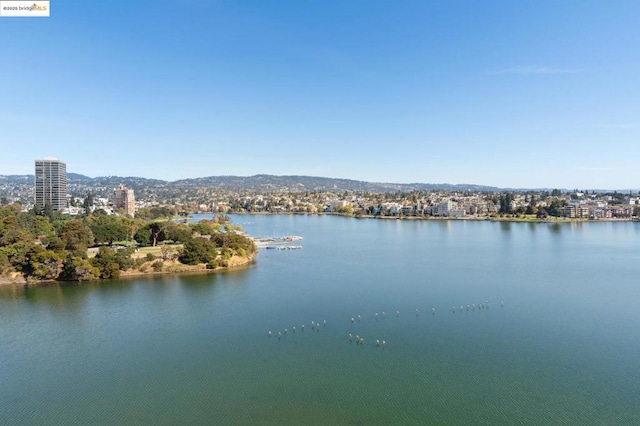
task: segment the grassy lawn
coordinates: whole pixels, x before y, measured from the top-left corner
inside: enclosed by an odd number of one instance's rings
[[[162,248],[165,247],[172,249],[170,253],[172,254],[176,253],[178,249],[182,248],[184,246],[181,244],[174,244],[168,245],[160,245],[153,247],[152,246],[146,247],[141,247],[136,251],[132,254],[132,258],[135,259],[146,257],[149,252],[157,257],[162,257]],[[99,248],[95,247],[88,249],[88,257],[93,259],[98,252]]]
[[[137,254],[140,254],[144,256],[149,253],[151,253],[155,255],[157,255],[161,253],[161,248],[162,247],[158,246],[153,247],[149,246],[150,247],[143,247],[139,248]]]
[[[150,253],[156,256],[161,256],[163,247],[171,248],[172,249],[171,253],[176,253],[178,249],[182,248],[184,246],[181,244],[173,244],[171,245],[160,245],[153,247],[152,246],[146,247],[140,247],[137,252],[132,253],[132,257],[135,258],[147,257],[145,256]]]

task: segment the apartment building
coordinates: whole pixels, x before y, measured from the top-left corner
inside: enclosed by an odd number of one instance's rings
[[[46,158],[42,160],[35,160],[35,205],[44,208],[48,203],[52,208],[55,212],[67,208],[67,182],[66,163],[55,158]]]

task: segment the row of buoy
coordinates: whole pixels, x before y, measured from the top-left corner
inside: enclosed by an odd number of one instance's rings
[[[357,345],[361,345],[363,346],[365,342],[364,338],[356,334],[355,336],[351,333],[348,334],[349,340],[350,342],[355,341]],[[386,344],[386,341],[377,339],[376,342],[376,347],[382,347],[384,348]]]
[[[381,315],[377,312],[374,313],[373,317],[376,321],[381,317],[382,319],[386,319],[386,312],[382,310]],[[482,309],[489,308],[489,301],[487,300],[484,302],[478,303],[477,308]],[[353,317],[350,317],[350,323],[361,322],[361,316],[359,314]],[[476,308],[476,303],[472,304],[466,304],[466,310],[472,310]],[[435,315],[437,311],[435,307],[432,307],[431,310],[432,315]],[[400,315],[400,311],[396,310],[395,312],[395,316],[397,319]],[[418,316],[420,315],[420,310],[415,308],[415,315]],[[465,309],[465,305],[460,305],[459,310],[461,311]],[[455,314],[458,309],[455,305],[452,309]],[[501,306],[504,306],[504,301],[501,301]]]
[[[456,313],[457,310],[461,311],[465,310],[467,311],[476,309],[476,307],[479,309],[489,309],[489,302],[487,299],[485,302],[481,302],[476,305],[475,303],[465,305],[460,305],[458,309],[456,306],[452,306],[452,313]],[[504,302],[502,299],[499,306],[504,307]]]
[[[322,323],[314,321],[311,321],[311,329],[316,331],[317,332],[318,332],[321,326],[326,327],[327,323],[327,320],[323,320]],[[286,328],[285,327],[284,331],[278,331],[277,335],[278,339],[281,339],[283,335],[287,335],[290,329]],[[268,337],[272,337],[274,335],[271,330],[268,330],[268,334],[267,332]],[[300,330],[303,331],[305,330],[305,325],[304,323],[300,325]],[[293,333],[297,332],[296,331],[296,327],[294,326],[293,325],[290,331]]]
[[[454,313],[465,310],[467,311],[478,309],[489,309],[489,300],[476,304],[474,303],[465,305],[453,306],[451,311]],[[323,327],[327,327],[327,320],[323,320],[322,322],[316,321],[310,321],[311,329],[317,332]],[[355,341],[357,345],[364,345],[365,339],[357,334],[349,333],[349,341],[351,342]],[[282,331],[278,331],[276,336],[280,339],[285,336],[290,332],[295,333],[297,328],[293,326],[290,331],[287,327]],[[358,314],[350,318],[350,323],[361,322],[362,315]],[[386,344],[385,340],[376,339],[376,347],[380,347],[384,348]],[[382,310],[381,315],[377,312],[373,315],[374,319],[378,320],[379,317],[386,318],[386,312]],[[436,308],[432,306],[431,311],[432,315],[436,315]],[[274,333],[270,330],[268,330],[268,337],[274,336]],[[415,308],[415,315],[420,316],[420,310]],[[395,314],[397,319],[400,315],[400,311],[396,309]],[[300,325],[300,331],[305,331],[305,324]],[[500,306],[504,308],[504,301],[500,300]]]

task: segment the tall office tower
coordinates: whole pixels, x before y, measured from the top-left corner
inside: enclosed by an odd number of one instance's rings
[[[134,218],[135,210],[135,203],[134,190],[126,188],[122,184],[117,188],[115,188],[112,200],[112,204],[117,208],[123,208],[126,214]]]
[[[67,182],[66,163],[54,158],[45,158],[44,160],[35,160],[35,205],[44,208],[46,204],[50,204],[53,210],[61,210],[67,207],[67,200],[66,196],[67,190]]]

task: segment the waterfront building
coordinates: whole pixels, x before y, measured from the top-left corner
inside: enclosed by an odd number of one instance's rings
[[[403,214],[401,215],[408,216],[413,215],[414,211],[415,211],[413,206],[409,205],[405,205],[401,207],[400,212]]]
[[[577,206],[573,205],[568,205],[570,206],[566,206],[562,207],[562,215],[565,217],[571,218],[575,218],[576,214]]]
[[[133,218],[135,214],[135,201],[134,190],[127,188],[121,184],[119,187],[115,188],[112,199],[112,203],[115,208],[120,208],[124,209],[125,213]]]
[[[450,211],[453,210],[453,202],[450,200],[445,200],[437,205],[433,210],[433,215],[436,216],[442,216],[446,217],[449,216]]]
[[[44,160],[35,160],[35,205],[44,208],[48,203],[52,208],[55,212],[67,208],[67,182],[66,163],[54,158],[45,158]]]
[[[587,218],[587,220],[590,216],[590,211],[588,206],[586,205],[580,205],[579,207],[578,205],[577,213],[578,217],[585,218]]]
[[[573,218],[590,218],[590,213],[589,209],[587,205],[577,204],[573,204],[571,205],[562,207],[562,213],[564,217]]]

